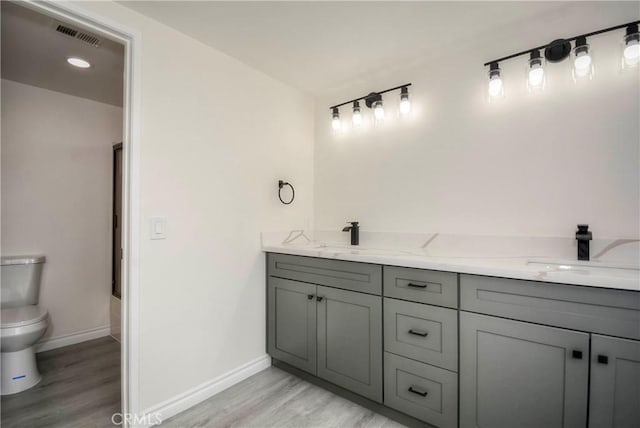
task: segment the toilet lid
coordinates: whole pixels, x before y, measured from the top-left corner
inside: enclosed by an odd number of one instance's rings
[[[10,308],[4,308],[0,310],[1,324],[1,328],[13,328],[33,324],[43,320],[48,314],[47,310],[36,305],[25,306]]]

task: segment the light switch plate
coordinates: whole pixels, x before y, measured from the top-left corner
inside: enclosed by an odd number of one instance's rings
[[[151,217],[151,225],[150,236],[152,240],[166,239],[166,230],[167,224],[166,217]]]

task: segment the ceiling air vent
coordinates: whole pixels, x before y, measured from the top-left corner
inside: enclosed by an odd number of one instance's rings
[[[96,36],[90,33],[84,32],[74,28],[68,26],[63,24],[57,24],[56,31],[60,33],[96,47],[100,46],[102,41]]]

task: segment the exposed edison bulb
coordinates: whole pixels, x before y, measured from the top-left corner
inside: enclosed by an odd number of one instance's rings
[[[402,89],[401,87],[401,94],[400,99],[401,97],[399,108],[400,114],[403,116],[407,116],[411,111],[411,104],[409,100],[408,88],[407,87],[403,87]]]
[[[500,69],[497,63],[491,63],[490,65],[488,87],[488,93],[490,98],[493,99],[500,97],[504,95],[504,88],[502,79]]]
[[[626,34],[623,40],[623,68],[629,68],[637,66],[640,62],[640,35],[637,24],[632,24],[626,28]]]
[[[380,122],[384,121],[385,115],[383,104],[382,100],[379,100],[374,103],[374,109],[373,107],[374,113],[374,117],[376,121],[376,122]]]
[[[573,50],[573,70],[572,72],[574,81],[585,78],[591,79],[593,74],[593,62],[589,46],[586,42],[586,37],[579,37],[576,41],[575,47]]]
[[[339,131],[341,128],[341,122],[340,120],[338,108],[333,108],[332,111],[332,123],[331,123],[333,131]]]
[[[352,122],[354,127],[360,127],[362,124],[362,115],[360,110],[360,106],[358,101],[355,101],[353,105],[353,109]]]

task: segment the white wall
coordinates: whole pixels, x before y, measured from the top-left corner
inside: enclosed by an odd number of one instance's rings
[[[44,254],[47,258],[43,273],[39,303],[50,312],[50,325],[44,340],[109,326],[109,302],[111,291],[111,246],[112,144],[122,141],[122,108],[2,79],[2,172],[2,199],[2,255]]]
[[[310,226],[312,211],[313,100],[308,97],[172,29],[112,2],[91,2],[78,5],[140,32],[142,40],[141,111],[141,200],[142,242],[140,250],[140,409],[146,409],[228,372],[265,354],[265,265],[260,246],[260,231]],[[149,220],[154,215],[166,216],[168,221],[167,240],[151,241],[149,237]],[[288,207],[279,203],[276,191],[279,177],[291,182],[296,186],[296,201]]]
[[[530,23],[509,29],[497,29],[491,42],[441,54],[436,60],[423,61],[409,67],[382,70],[344,85],[342,90],[330,91],[316,103],[315,180],[315,228],[338,231],[347,220],[360,220],[363,230],[546,236],[573,236],[576,223],[589,223],[596,237],[640,237],[640,197],[640,103],[639,74],[619,72],[620,42],[624,30],[590,38],[596,66],[595,80],[585,85],[575,85],[570,76],[570,61],[548,65],[548,90],[537,96],[529,95],[524,87],[526,56],[502,63],[508,95],[502,102],[489,105],[485,99],[485,61],[521,50],[556,36],[574,34],[632,20],[640,13],[635,2],[624,5],[580,4],[581,11],[548,18],[543,27]],[[388,120],[383,127],[335,135],[331,130],[328,106],[369,92],[399,85],[410,81],[414,115],[409,121]],[[388,116],[396,116],[398,92],[385,96]],[[343,120],[351,120],[350,107],[341,109]],[[528,29],[532,36],[522,34]]]

